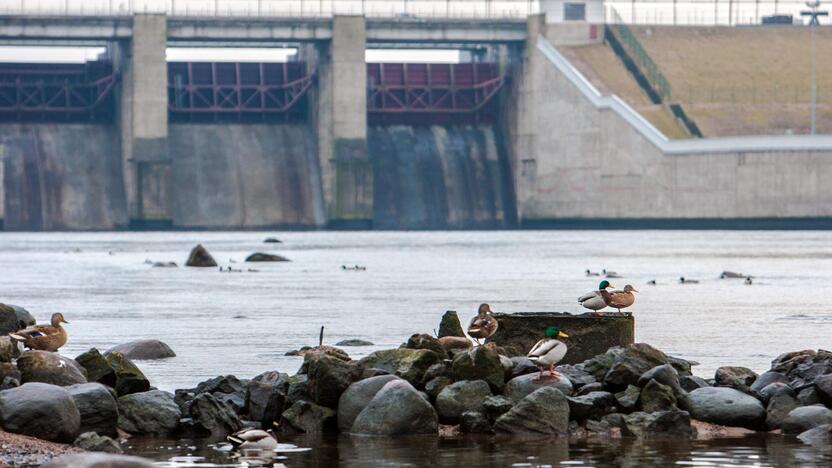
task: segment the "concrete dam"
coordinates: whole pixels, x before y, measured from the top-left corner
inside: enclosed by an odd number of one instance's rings
[[[326,18],[198,18],[150,14],[122,16],[0,16],[0,40],[7,44],[94,45],[107,47],[100,60],[83,64],[0,63],[0,216],[4,230],[235,229],[488,229],[561,226],[686,227],[697,225],[832,225],[832,190],[820,181],[832,165],[832,139],[827,135],[694,136],[670,140],[659,128],[682,128],[681,120],[662,125],[668,103],[642,106],[647,119],[616,95],[597,89],[598,78],[575,67],[576,57],[591,65],[591,57],[569,48],[604,44],[605,28],[591,21],[563,22],[541,13],[524,19],[431,21],[337,16]],[[294,47],[298,53],[286,62],[167,62],[167,46],[270,47]],[[469,51],[470,60],[459,63],[365,63],[365,50],[373,48],[448,48]]]

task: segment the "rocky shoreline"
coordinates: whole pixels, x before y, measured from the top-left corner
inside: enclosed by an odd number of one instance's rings
[[[775,357],[770,370],[759,375],[743,367],[720,367],[709,381],[691,374],[692,362],[668,355],[644,343],[612,348],[578,364],[558,366],[561,378],[541,377],[533,361],[495,343],[472,347],[459,338],[462,330],[455,315],[445,315],[439,337],[416,333],[398,348],[378,351],[354,360],[344,350],[326,345],[305,350],[302,365],[295,375],[271,370],[248,380],[223,375],[171,393],[155,389],[136,365],[121,351],[173,353],[159,342],[125,347],[103,353],[93,349],[73,359],[42,351],[20,353],[0,336],[0,428],[0,456],[10,464],[39,463],[64,452],[87,451],[121,453],[120,443],[131,435],[165,438],[182,436],[218,439],[246,427],[260,427],[282,433],[343,433],[384,436],[427,434],[446,436],[465,433],[583,438],[687,439],[725,437],[754,432],[776,431],[812,444],[829,443],[832,432],[832,352],[804,350]],[[75,454],[71,460],[56,458],[52,466],[92,466],[88,454]],[[97,455],[96,463],[115,462],[117,455]],[[145,461],[132,458],[126,466],[148,466]]]

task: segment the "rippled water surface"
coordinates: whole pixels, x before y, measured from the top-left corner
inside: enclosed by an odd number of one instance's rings
[[[672,354],[702,363],[693,370],[706,378],[720,365],[743,365],[762,372],[780,352],[829,346],[832,317],[827,291],[832,281],[832,232],[600,231],[503,231],[499,232],[310,232],[56,233],[0,233],[0,301],[22,305],[44,322],[54,310],[63,312],[69,321],[70,342],[61,352],[72,357],[92,347],[104,350],[118,343],[143,338],[158,338],[170,344],[179,356],[165,361],[139,363],[156,386],[169,390],[186,387],[221,373],[249,377],[274,369],[294,374],[301,358],[283,356],[286,351],[316,343],[320,325],[325,325],[327,344],[352,337],[372,341],[376,346],[348,349],[357,358],[377,349],[397,346],[413,333],[434,331],[443,311],[453,309],[468,321],[479,302],[489,302],[495,311],[581,311],[574,298],[598,285],[583,274],[586,268],[615,270],[625,277],[614,281],[619,286],[629,282],[641,291],[634,308],[637,338]],[[604,462],[603,455],[644,457],[646,452],[673,453],[667,446],[614,445],[609,451],[592,444],[565,446],[560,442],[514,443],[430,440],[417,443],[339,441],[323,451],[285,456],[329,466],[324,460],[340,460],[359,466],[362,460],[389,460],[388,465],[419,465],[420,457],[434,456],[437,464],[457,465],[471,457],[500,466],[514,464],[583,466]],[[704,443],[680,448],[682,456],[671,455],[667,465],[706,465],[722,458],[748,466],[776,464],[770,443],[757,441],[716,448]],[[221,264],[241,269],[242,273],[220,273],[217,269],[153,268],[144,260],[184,262],[191,246],[202,242]],[[290,264],[244,264],[244,258],[254,251],[276,252],[291,258]],[[717,278],[726,269],[754,275],[754,285]],[[809,449],[776,445],[793,457],[818,455]],[[682,275],[700,280],[698,285],[680,285],[676,280]],[[366,272],[342,271],[342,264],[367,266]],[[281,244],[263,244],[263,238],[274,235],[285,241]]]

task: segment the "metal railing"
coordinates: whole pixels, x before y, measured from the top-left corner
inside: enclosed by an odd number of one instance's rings
[[[661,96],[663,100],[668,100],[671,96],[671,89],[668,81],[657,65],[652,59],[627,25],[622,22],[616,12],[612,10],[613,15],[618,21],[614,24],[610,25],[609,30],[613,32],[619,41],[651,85],[656,92]]]
[[[73,16],[127,16],[137,13],[164,13],[170,16],[179,17],[329,17],[335,15],[364,15],[368,17],[412,19],[423,18],[517,19],[523,19],[539,12],[539,0],[0,0],[0,15],[50,15]]]
[[[655,25],[699,25],[703,26],[724,25],[755,25],[762,24],[765,17],[781,16],[780,20],[786,20],[789,15],[795,24],[805,24],[806,20],[799,13],[807,8],[804,0],[632,0],[606,0],[605,5],[606,23],[617,23]]]

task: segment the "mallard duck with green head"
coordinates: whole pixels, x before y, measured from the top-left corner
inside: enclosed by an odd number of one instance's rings
[[[578,298],[578,302],[585,308],[595,311],[595,315],[604,315],[600,311],[609,305],[611,300],[611,296],[607,289],[614,287],[606,280],[599,282],[598,291],[592,291]]]
[[[557,337],[568,338],[568,335],[554,326],[548,326],[544,333],[545,337],[536,343],[532,348],[527,355],[531,360],[535,361],[540,369],[538,380],[542,380],[544,369],[548,367],[549,378],[558,377],[562,376],[553,367],[563,359],[567,351],[567,345],[556,339]]]

